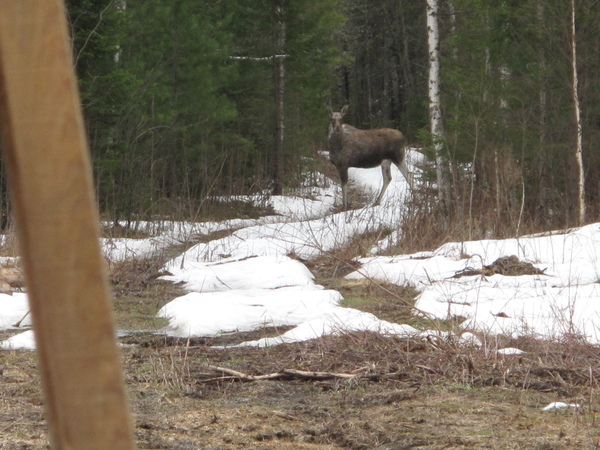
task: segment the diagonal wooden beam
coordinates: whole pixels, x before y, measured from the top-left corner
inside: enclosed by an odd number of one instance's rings
[[[99,245],[99,219],[94,195],[91,171],[73,63],[63,0],[0,0],[0,122],[2,126],[4,154],[24,266],[36,340],[39,366],[43,386],[52,449],[130,449],[134,447],[133,433],[117,344],[104,263]]]

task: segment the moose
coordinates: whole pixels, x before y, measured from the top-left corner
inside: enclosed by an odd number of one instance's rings
[[[337,170],[340,178],[342,190],[343,209],[347,210],[349,206],[347,191],[348,171],[349,167],[362,168],[372,168],[381,165],[383,178],[383,186],[373,206],[379,205],[387,188],[391,181],[391,162],[395,164],[413,189],[412,178],[407,168],[405,153],[405,137],[400,131],[386,128],[380,129],[361,130],[346,124],[342,124],[342,120],[349,106],[345,105],[340,112],[334,112],[331,107],[327,106],[331,121],[328,134],[330,160]]]

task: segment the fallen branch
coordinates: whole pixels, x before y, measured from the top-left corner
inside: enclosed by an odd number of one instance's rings
[[[217,372],[220,372],[228,376],[214,377],[204,380],[204,382],[213,381],[232,380],[247,381],[256,381],[280,378],[284,376],[283,374],[278,372],[269,374],[261,375],[252,375],[237,371],[232,369],[216,366],[209,365],[207,368]]]
[[[205,367],[223,375],[215,377],[205,374],[197,375],[196,378],[199,378],[199,382],[204,383],[223,381],[240,381],[249,382],[265,380],[285,379],[316,380],[320,381],[334,379],[341,379],[348,380],[355,379],[378,380],[383,377],[396,375],[395,373],[373,374],[324,372],[314,371],[305,371],[294,369],[283,369],[282,371],[260,375],[251,375],[231,369],[218,366],[209,365]]]
[[[363,375],[341,373],[325,372],[313,372],[303,371],[292,369],[284,369],[283,373],[296,378],[316,380],[322,380],[338,378],[343,379],[351,379],[361,377]]]

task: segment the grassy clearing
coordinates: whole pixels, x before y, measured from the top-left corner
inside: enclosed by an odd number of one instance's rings
[[[232,348],[227,350],[211,348],[209,341],[167,339],[161,336],[143,335],[124,338],[122,349],[128,387],[135,416],[136,434],[140,448],[346,448],[357,449],[386,448],[596,448],[600,436],[596,420],[598,408],[596,380],[598,355],[583,346],[564,359],[565,344],[527,343],[538,352],[518,357],[502,357],[484,350],[449,347],[443,352],[423,341],[384,337],[369,333],[353,333],[348,335],[318,339],[309,342],[264,349]],[[34,356],[29,353],[6,352],[2,357],[0,430],[0,448],[45,448],[46,433],[43,421],[40,388],[36,378]],[[206,376],[214,365],[252,374],[270,373],[289,368],[310,371],[371,374],[368,378],[341,380],[280,380],[245,382]],[[583,408],[541,413],[542,406],[557,400],[582,404]]]
[[[365,332],[325,337],[302,343],[266,348],[216,348],[285,332],[281,327],[209,338],[177,339],[146,332],[120,338],[125,375],[134,414],[136,438],[140,449],[225,449],[234,448],[269,449],[402,449],[406,448],[593,449],[600,444],[599,409],[600,350],[572,338],[557,343],[533,339],[479,336],[484,342],[483,348],[457,346],[454,342],[390,337]],[[47,449],[47,433],[33,352],[4,352],[0,354],[0,449]],[[377,232],[346,248],[308,263],[319,284],[342,291],[347,306],[371,312],[384,319],[420,327],[456,327],[456,324],[431,324],[414,318],[409,311],[416,293],[410,289],[370,282],[348,283],[342,277],[356,268],[357,249],[368,248],[380,237]],[[111,265],[110,271],[119,328],[154,330],[165,324],[155,318],[156,311],[166,302],[183,293],[180,287],[156,279],[170,252],[159,258]],[[353,375],[345,378],[313,379],[290,378],[247,382],[214,370],[216,366],[250,375],[273,374],[287,369]],[[542,413],[541,408],[553,401],[581,404],[581,407]],[[527,352],[517,356],[499,356],[497,348],[515,346]]]

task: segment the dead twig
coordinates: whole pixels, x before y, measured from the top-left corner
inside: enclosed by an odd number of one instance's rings
[[[231,369],[222,367],[209,365],[205,367],[224,375],[215,377],[209,376],[205,373],[196,376],[201,383],[205,383],[223,381],[242,381],[249,382],[267,380],[288,380],[292,379],[309,380],[316,380],[320,381],[334,379],[339,379],[350,380],[354,379],[377,380],[387,376],[394,376],[395,373],[370,374],[360,373],[344,373],[311,371],[305,371],[294,369],[283,369],[282,371],[260,375],[251,375]]]
[[[345,379],[351,379],[358,378],[362,377],[362,375],[342,373],[326,372],[311,372],[292,369],[284,369],[283,373],[294,377],[303,379],[320,380],[332,379],[336,378]]]
[[[418,364],[414,364],[416,365],[413,367],[419,368],[431,374],[439,374],[439,371],[430,367]]]
[[[286,413],[282,411],[273,410],[272,413],[274,415],[287,420],[292,421],[297,421],[301,420],[301,419],[293,415]]]
[[[216,366],[209,365],[207,368],[217,372],[220,372],[228,376],[214,377],[203,380],[203,382],[216,381],[230,380],[249,381],[256,381],[279,378],[280,378],[286,375],[277,372],[263,375],[252,375],[237,371],[232,369]]]
[[[12,427],[20,422],[25,418],[23,417],[19,417],[21,418],[17,418],[10,423],[6,426],[4,428],[0,429],[0,433],[4,433],[4,432],[9,430]]]

